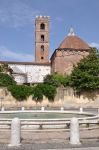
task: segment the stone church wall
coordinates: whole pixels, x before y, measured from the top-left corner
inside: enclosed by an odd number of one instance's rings
[[[69,50],[57,50],[53,57],[51,59],[52,63],[51,61],[52,72],[51,70],[52,73],[56,72],[62,74],[66,74],[64,73],[69,74],[70,74],[73,68],[73,65],[75,65],[82,59],[88,55],[88,52],[87,52],[83,50],[84,51],[76,50],[71,50],[73,51]]]
[[[8,92],[6,88],[0,88],[0,97],[4,97],[4,99],[0,100],[0,108],[3,107],[5,107],[5,109],[9,108],[12,109],[19,108],[23,106],[24,107],[28,108],[45,106],[48,107],[62,107],[62,106],[66,108],[75,107],[77,108],[82,107],[94,107],[99,108],[99,90],[98,90],[94,92],[89,93],[87,92],[83,93],[83,95],[77,96],[72,88],[66,88],[68,89],[61,88],[57,89],[57,94],[55,98],[54,102],[50,102],[44,97],[43,101],[40,103],[36,103],[36,102],[32,100],[32,96],[31,96],[26,100],[22,101],[24,102],[19,102],[14,98],[13,97],[10,93],[11,92]]]
[[[50,74],[51,70],[50,64],[48,62],[47,66],[45,63],[45,65],[43,64],[39,64],[39,65],[35,63],[33,64],[28,64],[30,63],[26,64],[14,64],[16,63],[10,64],[9,62],[9,66],[13,71],[12,76],[13,76],[15,81],[19,84],[26,83],[42,83],[44,78],[47,74]]]

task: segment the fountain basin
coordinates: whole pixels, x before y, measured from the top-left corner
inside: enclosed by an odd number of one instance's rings
[[[70,121],[72,117],[77,117],[82,123],[83,125],[83,121],[85,122],[84,124],[88,124],[89,123],[85,121],[90,121],[97,120],[97,118],[99,118],[96,114],[86,112],[72,111],[56,111],[52,110],[48,111],[44,110],[45,111],[39,110],[41,111],[37,110],[33,111],[34,110],[26,111],[27,110],[23,111],[22,110],[20,111],[6,111],[0,112],[0,128],[9,128],[11,127],[11,123],[12,119],[16,117],[20,118],[21,122],[21,128],[24,129],[30,129],[34,130],[49,129],[66,129],[68,128],[69,130]]]

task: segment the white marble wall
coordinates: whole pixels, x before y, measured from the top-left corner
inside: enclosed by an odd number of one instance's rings
[[[43,82],[44,77],[48,74],[50,74],[51,70],[51,67],[48,65],[38,65],[32,64],[34,65],[22,64],[9,64],[9,66],[13,71],[13,75],[15,79],[16,82],[19,83],[26,83],[24,82],[31,83],[39,83]]]

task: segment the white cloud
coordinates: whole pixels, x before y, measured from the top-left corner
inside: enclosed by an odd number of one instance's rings
[[[97,47],[95,48],[99,49],[99,43],[91,42],[93,43],[88,44],[92,47]]]
[[[6,60],[15,61],[25,61],[23,62],[29,61],[33,61],[34,57],[32,54],[18,53],[20,52],[17,53],[12,51],[8,49],[4,46],[0,46],[0,60],[4,60],[8,61]]]
[[[29,2],[28,1],[14,0],[6,0],[8,1],[1,0],[2,2],[0,4],[0,23],[2,24],[6,24],[11,26],[12,27],[19,27],[27,24],[32,23],[35,17],[39,12],[40,11],[36,10],[32,7],[31,6]]]

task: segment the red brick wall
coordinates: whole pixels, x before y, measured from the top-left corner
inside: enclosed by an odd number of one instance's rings
[[[88,52],[86,51],[81,51],[75,50],[71,51],[69,50],[65,51],[61,50],[62,51],[58,50],[57,50],[52,58],[52,64],[51,62],[52,68],[52,73],[56,72],[59,73],[63,74],[67,73],[65,74],[70,74],[72,69],[73,69],[73,65],[78,63],[80,60],[88,55]]]

